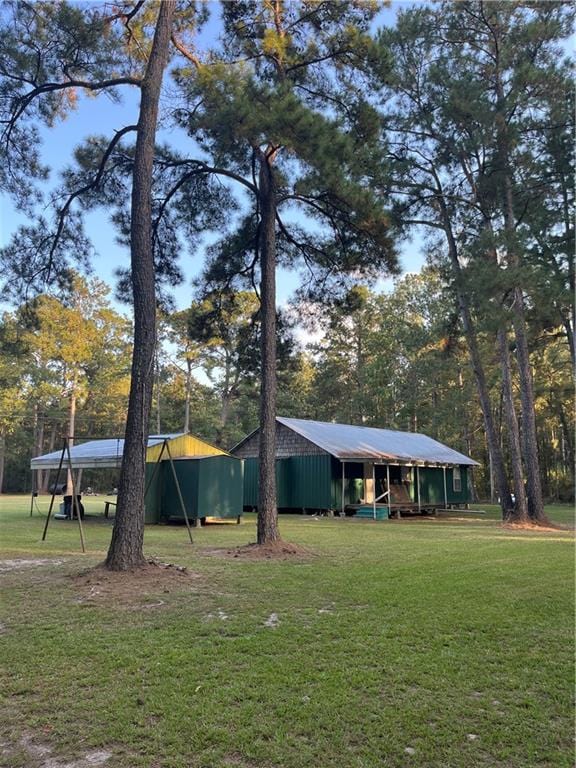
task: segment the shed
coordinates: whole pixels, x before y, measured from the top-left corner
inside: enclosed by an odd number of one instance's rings
[[[174,460],[174,467],[189,519],[194,520],[203,520],[207,518],[232,519],[240,520],[243,510],[243,462],[237,458],[226,454],[209,456],[182,457]],[[159,520],[172,521],[184,521],[176,484],[169,463],[163,463],[156,512]]]
[[[181,487],[188,516],[194,519],[209,517],[236,518],[242,513],[242,484],[243,468],[242,461],[219,448],[189,434],[180,433],[149,436],[146,456],[147,468],[146,523],[153,523],[183,517],[169,458],[173,459],[174,467]],[[123,459],[124,438],[108,438],[77,443],[70,448],[71,469],[103,468],[119,468]],[[58,469],[63,458],[63,451],[59,450],[31,459],[31,469]],[[65,457],[63,468],[68,469],[68,461]],[[174,498],[178,507],[176,512]],[[163,449],[169,447],[169,453]]]
[[[344,514],[384,519],[396,514],[411,512],[426,512],[441,508],[465,505],[470,501],[469,471],[477,462],[426,435],[369,427],[278,417],[276,421],[276,465],[278,506],[280,511],[299,510],[331,510]],[[259,430],[255,430],[232,449],[231,453],[245,460],[244,503],[245,507],[258,507],[258,450]]]

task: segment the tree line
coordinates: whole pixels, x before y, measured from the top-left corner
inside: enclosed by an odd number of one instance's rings
[[[571,31],[572,10],[565,2],[444,2],[400,11],[395,27],[378,29],[378,5],[350,2],[235,2],[220,6],[221,44],[201,49],[198,35],[209,6],[184,1],[142,1],[106,6],[16,2],[8,4],[1,31],[0,90],[3,153],[2,186],[24,210],[34,213],[40,191],[35,181],[47,175],[37,148],[36,122],[50,124],[73,109],[78,93],[106,93],[115,99],[124,87],[140,90],[140,107],[133,124],[85,141],[52,196],[52,217],[23,226],[2,253],[8,294],[20,302],[49,283],[65,292],[72,265],[85,266],[91,249],[82,227],[82,211],[105,206],[131,252],[131,268],[120,275],[119,287],[133,304],[134,336],[124,458],[109,566],[122,569],[142,562],[144,453],[153,405],[154,358],[157,347],[157,310],[166,304],[167,288],[183,277],[178,257],[184,246],[194,254],[205,231],[217,235],[197,290],[221,309],[229,297],[253,287],[257,295],[260,450],[259,543],[274,541],[279,535],[276,521],[274,419],[278,409],[278,339],[275,274],[278,263],[306,271],[299,299],[322,322],[331,317],[324,339],[336,332],[338,312],[347,307],[343,327],[369,305],[382,314],[380,299],[352,286],[398,270],[397,243],[418,229],[426,233],[430,265],[448,297],[450,328],[444,345],[462,345],[470,362],[460,367],[455,392],[463,392],[471,370],[494,484],[505,519],[544,521],[542,480],[543,436],[538,421],[540,386],[535,365],[574,363],[572,175],[572,73],[561,46]],[[384,355],[369,356],[370,341],[359,333],[349,373],[355,383],[355,417],[391,425],[403,411]],[[570,462],[569,413],[564,396],[548,393],[557,421],[556,436],[547,438]],[[188,142],[158,143],[156,137],[160,108],[164,121],[188,136]],[[407,364],[416,392],[426,393],[424,371],[431,362],[420,348],[421,368]],[[337,360],[319,349],[311,367],[338,372]],[[427,422],[421,408],[414,407],[412,427]],[[395,336],[392,330],[382,332],[381,344]],[[170,84],[163,104],[162,82]],[[472,421],[466,440],[478,429]]]
[[[482,416],[454,299],[439,270],[430,266],[398,279],[391,290],[380,293],[358,285],[321,312],[309,305],[291,306],[278,313],[278,415],[423,432],[480,461],[474,473],[474,498],[482,502],[498,500]],[[0,436],[7,468],[4,492],[30,491],[29,456],[61,449],[61,435],[74,433],[78,439],[120,436],[123,430],[129,390],[131,323],[111,307],[106,285],[76,276],[66,304],[47,294],[37,298],[34,306],[4,314],[0,327],[2,355],[3,407]],[[221,297],[198,297],[187,310],[159,313],[149,434],[189,431],[228,450],[258,426],[259,380],[259,302],[253,291],[236,291]],[[530,342],[536,382],[536,416],[544,498],[548,501],[571,501],[574,493],[574,452],[571,427],[572,394],[569,355],[563,338],[536,336]],[[503,390],[493,332],[480,334],[480,346],[498,433],[509,472],[511,458],[507,449]],[[79,484],[105,493],[118,484],[117,471],[85,470]],[[48,473],[40,471],[34,482],[35,490],[48,491]],[[514,398],[518,403],[519,383],[513,377]]]

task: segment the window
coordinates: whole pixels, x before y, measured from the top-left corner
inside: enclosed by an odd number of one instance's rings
[[[453,467],[453,491],[459,493],[462,491],[461,474],[460,467]]]

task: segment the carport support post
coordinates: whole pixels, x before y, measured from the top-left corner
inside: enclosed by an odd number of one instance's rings
[[[146,500],[147,495],[152,483],[154,480],[162,457],[166,446],[166,440],[162,445],[162,447],[153,469],[152,473],[145,488],[144,499]]]
[[[390,479],[390,471],[389,464],[387,464],[386,467],[387,490],[388,500],[388,510],[389,518],[392,514],[391,503]]]
[[[177,476],[168,441],[165,441],[164,445],[165,445],[168,454],[173,476],[175,482],[180,503],[185,520],[189,536],[190,542],[193,545],[193,540],[191,528],[185,505],[181,491],[180,485]]]
[[[372,478],[373,500],[373,519],[376,520],[376,494],[375,471],[375,465],[376,464],[372,463]]]
[[[341,460],[342,472],[342,478],[341,501],[341,516],[344,517],[345,515],[345,462]]]
[[[42,541],[45,541],[54,503],[56,489],[59,479],[62,468],[65,453],[66,449],[66,438],[64,442],[57,472],[56,479],[53,485],[53,490],[51,498],[50,504],[42,537]]]
[[[72,488],[72,497],[71,514],[73,519],[75,507],[76,509],[77,519],[78,521],[82,552],[85,553],[85,544],[81,518],[80,509],[77,497],[71,456],[69,444],[70,438],[66,438],[65,444],[68,457],[68,463]]]
[[[35,489],[35,472],[36,471],[32,470],[32,474],[31,495],[30,512],[29,516],[32,517],[33,515],[33,509]]]
[[[416,473],[417,493],[418,511],[421,512],[421,507],[420,486],[420,476],[419,467],[420,466],[416,465]]]
[[[443,470],[443,474],[444,496],[444,506],[446,510],[447,508],[447,483],[446,472],[446,468],[444,465]]]

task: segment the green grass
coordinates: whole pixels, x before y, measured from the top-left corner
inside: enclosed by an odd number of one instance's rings
[[[12,768],[49,765],[19,743],[23,735],[52,748],[51,758],[64,762],[101,748],[111,753],[106,768],[361,768],[368,767],[467,768],[572,766],[573,532],[511,531],[499,527],[490,508],[484,516],[472,511],[455,519],[382,522],[281,517],[282,536],[314,552],[298,560],[251,561],[210,552],[255,540],[254,517],[239,525],[212,526],[196,531],[192,548],[182,527],[146,527],[146,552],[163,560],[188,566],[199,577],[155,596],[136,593],[130,601],[89,601],[70,575],[104,559],[112,525],[96,517],[85,520],[88,553],[81,556],[76,523],[52,521],[46,542],[40,541],[44,517],[28,517],[29,499],[0,496],[2,559],[45,558],[64,562],[0,573],[3,583],[0,653],[3,662],[0,765]],[[552,520],[567,523],[573,512],[565,506],[547,509]],[[102,499],[88,499],[87,512],[102,511]],[[280,622],[275,629],[264,625],[273,612]]]

